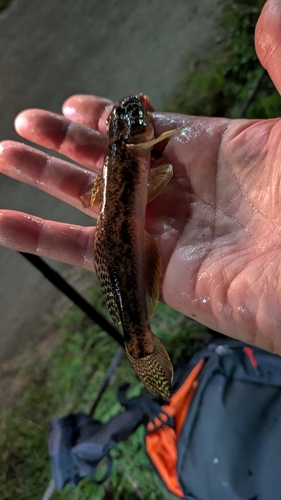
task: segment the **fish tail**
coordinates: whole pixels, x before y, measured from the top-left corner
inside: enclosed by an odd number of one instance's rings
[[[149,392],[161,398],[167,404],[169,404],[171,396],[171,387],[174,373],[172,364],[169,356],[162,342],[149,330],[149,334],[153,336],[154,346],[153,352],[142,358],[136,358],[131,355],[128,350],[128,347],[125,342],[125,348],[128,359],[132,367]]]

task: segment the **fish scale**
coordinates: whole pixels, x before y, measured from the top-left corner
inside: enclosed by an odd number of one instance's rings
[[[173,376],[173,367],[166,349],[158,338],[152,333],[149,323],[159,296],[161,269],[160,251],[157,244],[145,229],[146,203],[159,194],[170,179],[173,171],[171,165],[161,165],[150,172],[151,150],[155,143],[162,141],[177,131],[169,131],[154,140],[154,132],[145,105],[150,110],[147,97],[129,96],[116,103],[113,107],[108,119],[107,144],[103,168],[97,177],[95,183],[89,186],[81,198],[84,206],[91,207],[97,198],[101,201],[101,207],[96,229],[94,247],[94,265],[107,307],[116,326],[121,322],[123,331],[126,353],[131,366],[149,391],[169,403]]]

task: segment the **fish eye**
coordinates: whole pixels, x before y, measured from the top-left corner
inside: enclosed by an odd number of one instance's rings
[[[129,114],[133,117],[138,117],[139,115],[139,109],[137,105],[136,107],[136,103],[128,103],[126,107],[126,112]]]
[[[116,108],[114,112],[115,116],[123,121],[128,121],[128,115],[127,110],[122,107],[116,107]]]

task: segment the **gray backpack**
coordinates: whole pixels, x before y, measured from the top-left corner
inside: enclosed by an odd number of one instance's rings
[[[175,370],[174,393],[169,406],[162,406],[154,397],[147,393],[138,398],[127,400],[124,386],[119,390],[119,398],[125,410],[105,424],[83,414],[70,415],[52,421],[49,443],[53,477],[58,490],[68,483],[74,487],[86,475],[95,480],[95,471],[102,457],[108,457],[108,472],[104,479],[110,474],[111,464],[110,450],[120,441],[126,439],[141,423],[146,426],[146,449],[155,469],[169,490],[179,498],[190,500],[281,500],[281,357],[233,340],[215,342],[197,352],[190,360],[183,361]]]

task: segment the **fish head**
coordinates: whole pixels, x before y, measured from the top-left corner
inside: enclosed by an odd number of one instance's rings
[[[117,102],[114,106],[108,118],[108,127],[109,137],[111,137],[115,140],[122,140],[128,143],[132,143],[136,144],[153,139],[154,135],[154,131],[148,115],[148,112],[138,96],[129,96]]]

